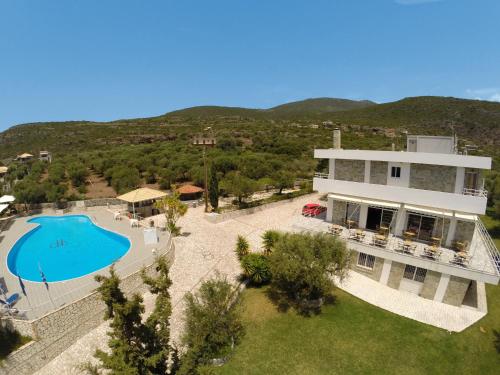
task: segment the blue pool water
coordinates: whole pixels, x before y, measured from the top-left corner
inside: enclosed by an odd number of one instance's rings
[[[7,259],[8,268],[13,274],[27,280],[41,282],[40,268],[43,272],[48,282],[61,281],[83,276],[103,268],[120,259],[130,249],[130,241],[123,236],[96,226],[86,215],[70,215],[69,216],[53,217],[45,216],[32,219],[27,222],[39,224],[39,225],[21,237],[15,244],[9,253]]]

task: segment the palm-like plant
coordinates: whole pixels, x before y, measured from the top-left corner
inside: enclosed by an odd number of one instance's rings
[[[255,284],[260,284],[265,283],[270,281],[271,277],[271,273],[269,267],[269,262],[268,257],[262,254],[252,253],[243,257],[241,261],[241,265],[243,269],[244,274]]]
[[[268,231],[264,232],[262,236],[264,252],[268,256],[272,251],[275,245],[280,238],[282,234],[278,231],[274,230],[266,230]]]
[[[249,244],[245,237],[241,236],[243,235],[238,235],[237,240],[236,247],[235,251],[239,259],[242,259],[245,255],[249,254]]]

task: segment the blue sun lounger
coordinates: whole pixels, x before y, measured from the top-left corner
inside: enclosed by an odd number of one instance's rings
[[[10,309],[11,308],[16,304],[19,299],[19,294],[17,293],[15,293],[6,299],[7,300],[0,299],[0,304]]]

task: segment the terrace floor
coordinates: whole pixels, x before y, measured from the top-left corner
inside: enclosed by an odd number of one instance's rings
[[[441,263],[447,264],[493,274],[496,272],[494,265],[483,242],[479,239],[473,240],[468,251],[470,258],[466,265],[457,265],[453,263],[456,253],[454,250],[442,246],[439,247],[440,255],[434,261]],[[294,224],[295,228],[309,231],[328,232],[332,224],[326,221],[324,214],[318,217],[310,217],[298,216]],[[348,241],[353,241],[367,245],[374,246],[374,238],[377,233],[367,230],[363,230],[363,239],[359,241],[352,238],[355,230],[344,227],[338,237]],[[389,234],[386,245],[376,247],[395,252],[402,252],[401,247],[403,243],[403,239],[392,234]],[[425,248],[430,245],[417,241],[410,241],[415,249],[412,256],[429,259],[425,255]]]

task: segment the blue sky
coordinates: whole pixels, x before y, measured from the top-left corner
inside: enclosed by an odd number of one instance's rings
[[[500,101],[500,0],[286,0],[176,0],[43,0],[0,0],[0,130],[19,123],[54,120],[106,120],[157,115],[183,107],[212,104],[261,108],[311,97],[337,97],[387,102],[408,96],[440,95]]]

